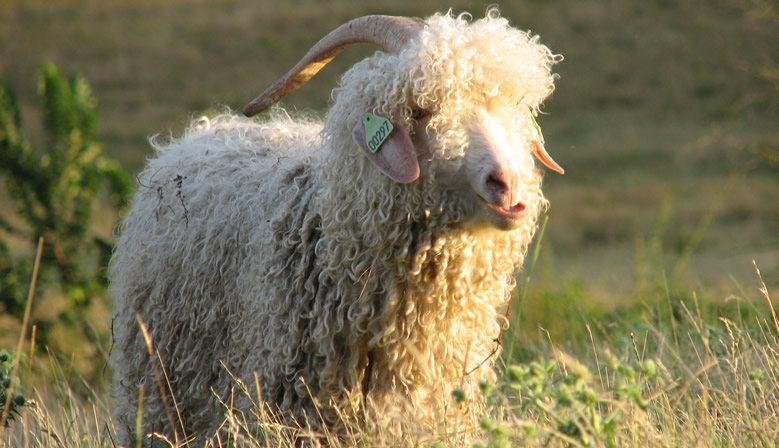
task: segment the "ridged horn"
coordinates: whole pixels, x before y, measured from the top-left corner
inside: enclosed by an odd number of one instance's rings
[[[344,49],[351,45],[363,43],[371,44],[386,52],[398,53],[410,39],[414,37],[425,26],[422,19],[402,17],[373,15],[356,18],[340,26],[328,34],[312,47],[304,57],[288,72],[280,79],[244,107],[243,112],[246,116],[252,116],[263,111],[290,94],[304,84],[314,76]]]

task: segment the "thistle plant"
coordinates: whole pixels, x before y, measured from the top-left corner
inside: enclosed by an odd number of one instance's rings
[[[474,447],[501,448],[539,442],[544,446],[620,446],[620,430],[628,419],[633,419],[636,413],[646,413],[652,405],[646,394],[651,388],[662,383],[656,363],[651,360],[630,364],[607,353],[608,363],[596,376],[585,366],[570,356],[560,353],[557,360],[548,361],[542,360],[524,364],[507,366],[504,378],[495,384],[487,382],[480,383],[480,390],[487,400],[489,413],[480,420],[483,438]]]

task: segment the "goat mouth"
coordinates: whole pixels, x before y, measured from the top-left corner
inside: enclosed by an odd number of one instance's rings
[[[525,216],[526,207],[524,203],[518,201],[518,203],[509,207],[500,207],[489,204],[489,206],[499,214],[504,217],[512,219],[519,219]]]
[[[489,209],[504,219],[513,220],[518,220],[524,218],[527,212],[527,206],[521,201],[517,202],[517,203],[508,207],[502,207],[492,203],[491,203],[480,196],[478,197],[486,204]]]

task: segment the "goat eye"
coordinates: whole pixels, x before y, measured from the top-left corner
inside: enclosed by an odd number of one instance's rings
[[[431,114],[426,110],[420,107],[413,107],[411,111],[410,119],[419,120],[424,118]]]

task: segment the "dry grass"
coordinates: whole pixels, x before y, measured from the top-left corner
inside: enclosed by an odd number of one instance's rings
[[[362,415],[364,406],[342,413],[344,430],[336,435],[290,424],[257,398],[262,385],[236,382],[235,394],[247,395],[253,404],[249,412],[228,411],[221,437],[212,441],[213,446],[258,447],[262,446],[295,447],[304,439],[313,446],[414,447],[482,446],[497,447],[522,445],[530,447],[567,446],[672,446],[773,447],[779,442],[779,323],[766,287],[757,271],[757,286],[729,298],[736,303],[736,313],[719,311],[693,297],[689,300],[660,302],[639,312],[585,322],[588,334],[586,343],[575,345],[555,341],[545,329],[538,329],[546,338],[526,345],[524,354],[534,361],[501,367],[498,384],[485,384],[483,390],[489,404],[477,428],[460,422],[443,421],[437,431],[398,435],[371,419],[350,418],[346,415]],[[116,447],[115,431],[109,414],[110,399],[86,386],[77,394],[69,385],[69,375],[54,360],[44,364],[33,358],[20,365],[19,376],[38,377],[38,386],[26,391],[28,400],[20,419],[12,423],[0,440],[13,447]],[[156,446],[185,446],[152,434]],[[236,397],[222,397],[228,410]],[[485,397],[461,397],[467,400]]]

